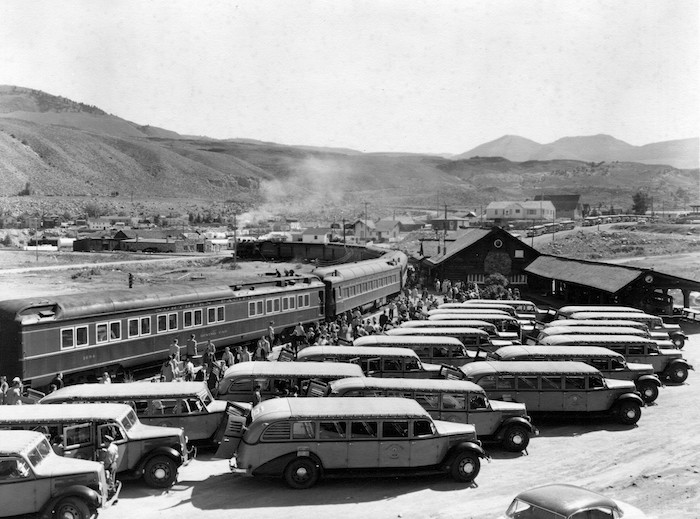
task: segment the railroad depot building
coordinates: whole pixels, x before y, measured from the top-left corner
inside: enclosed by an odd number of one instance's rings
[[[538,251],[499,227],[467,229],[453,241],[422,241],[423,255],[420,261],[420,269],[426,279],[449,279],[453,281],[474,282],[482,284],[487,276],[494,273],[502,273],[513,287],[525,287],[529,281],[525,268],[540,255]]]

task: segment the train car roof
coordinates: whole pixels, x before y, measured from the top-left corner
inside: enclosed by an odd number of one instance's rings
[[[340,397],[336,398],[283,398],[267,400],[259,404],[252,410],[253,421],[271,421],[279,419],[302,419],[306,418],[345,419],[357,417],[388,418],[429,418],[430,416],[424,408],[414,400],[410,399],[393,397],[374,398],[356,397]]]
[[[475,392],[484,393],[483,389],[475,383],[464,380],[450,379],[415,379],[395,378],[359,377],[352,377],[332,381],[329,385],[334,389],[358,388],[371,389],[394,389],[404,391],[412,390],[419,391],[434,391],[457,392],[471,391]]]
[[[8,430],[6,431],[0,430],[0,455],[8,455],[24,453],[35,446],[40,440],[45,439],[45,436],[41,433],[36,431],[14,430]]]
[[[367,260],[358,262],[326,267],[318,267],[311,272],[325,281],[338,282],[346,281],[369,275],[392,271],[401,267],[401,263],[394,259],[388,259],[377,258],[379,259]]]
[[[351,363],[333,362],[296,362],[266,361],[248,361],[235,364],[225,371],[224,378],[229,378],[237,376],[296,376],[313,378],[330,376],[340,378],[347,377],[360,376],[364,375],[360,366]]]
[[[101,384],[82,384],[66,386],[51,393],[42,398],[40,403],[52,403],[65,401],[91,399],[124,400],[130,400],[142,398],[156,398],[160,399],[180,397],[203,394],[209,394],[209,390],[205,382],[162,382],[158,383],[144,382],[131,382],[129,383]]]
[[[435,345],[446,345],[463,346],[460,340],[454,337],[410,335],[405,336],[393,335],[370,335],[357,338],[353,342],[353,347],[372,347],[376,350],[376,345],[381,345],[386,344],[390,345],[394,344]],[[394,346],[392,349],[396,349]]]
[[[410,348],[370,346],[309,346],[299,351],[297,355],[297,359],[316,355],[327,356],[341,355],[351,357],[394,357],[398,356],[405,357],[418,357],[415,351]]]
[[[53,421],[75,421],[79,420],[86,421],[120,419],[133,410],[127,404],[109,403],[82,403],[67,405],[43,405],[39,404],[33,405],[5,406],[0,414],[0,423],[49,423]]]
[[[152,287],[141,287],[126,289],[30,298],[0,301],[0,313],[15,315],[17,320],[34,319],[38,320],[67,319],[86,315],[95,316],[139,309],[163,307],[189,303],[216,301],[269,293],[277,293],[281,290],[298,290],[315,286],[324,286],[317,278],[307,277],[263,282],[258,284],[224,285],[196,285],[174,284]],[[277,286],[278,283],[284,283],[283,287]]]
[[[481,361],[467,364],[460,367],[459,369],[468,376],[486,375],[500,373],[552,374],[557,375],[566,373],[587,374],[599,374],[599,369],[582,362],[572,361]]]

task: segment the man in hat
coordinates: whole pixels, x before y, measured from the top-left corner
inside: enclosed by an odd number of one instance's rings
[[[113,487],[115,483],[116,475],[118,464],[119,451],[113,436],[108,434],[104,436],[104,443],[98,454],[98,460],[102,462],[107,473],[109,486]]]

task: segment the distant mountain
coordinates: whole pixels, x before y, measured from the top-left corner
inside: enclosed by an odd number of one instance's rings
[[[285,145],[242,138],[222,140],[199,136],[186,136],[164,129],[135,123],[108,114],[98,108],[34,90],[7,86],[0,88],[0,197],[14,197],[29,184],[36,194],[67,198],[77,207],[88,199],[134,195],[154,203],[162,200],[167,210],[235,203],[239,207],[257,207],[267,203],[290,215],[312,213],[356,217],[368,203],[371,216],[387,216],[397,209],[443,210],[444,205],[472,210],[495,200],[525,200],[541,193],[580,194],[582,203],[629,208],[633,192],[645,188],[669,206],[682,207],[696,191],[698,170],[680,170],[666,165],[697,148],[697,138],[635,147],[608,136],[568,137],[545,146],[518,136],[506,136],[457,157],[411,153],[363,153],[351,149]],[[593,159],[597,152],[623,156],[616,162]],[[628,161],[636,153],[649,164]],[[663,158],[662,165],[653,165],[657,157]],[[510,152],[515,158],[502,158]]]
[[[461,159],[479,156],[499,156],[514,161],[571,159],[589,162],[616,161],[637,162],[647,164],[667,165],[687,169],[700,167],[700,139],[696,138],[659,142],[640,146],[635,146],[608,135],[601,134],[591,136],[565,137],[548,144],[539,144],[531,140],[516,136],[508,135],[481,145],[453,158]]]

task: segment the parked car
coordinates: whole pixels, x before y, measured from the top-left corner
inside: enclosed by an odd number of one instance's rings
[[[516,496],[501,519],[643,519],[647,517],[640,510],[632,506],[581,487],[565,484],[549,484],[524,491]]]

